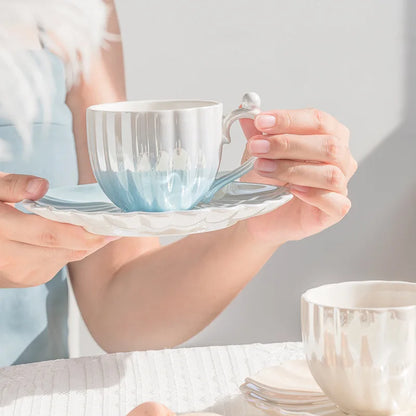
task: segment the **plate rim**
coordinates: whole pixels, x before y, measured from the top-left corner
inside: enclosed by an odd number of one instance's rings
[[[266,187],[271,187],[270,192],[275,191],[282,191],[275,198],[266,200],[255,204],[249,204],[242,202],[241,204],[230,206],[208,206],[196,209],[194,208],[187,210],[179,210],[155,212],[156,211],[143,211],[121,212],[98,211],[92,212],[82,211],[73,208],[67,209],[59,209],[53,206],[47,205],[42,206],[37,205],[37,201],[25,199],[21,203],[23,207],[30,210],[29,207],[37,209],[45,209],[50,211],[72,213],[91,216],[95,216],[98,214],[102,215],[121,216],[125,217],[138,215],[165,216],[171,214],[181,215],[191,213],[203,212],[214,208],[217,210],[229,211],[235,209],[239,209],[246,206],[250,207],[262,204],[267,204],[276,202],[283,198],[288,198],[287,203],[294,197],[286,187],[259,183],[234,181],[234,183],[237,183],[261,186]],[[94,185],[99,186],[98,182],[93,184],[87,184],[75,185],[71,187],[79,186]],[[103,204],[112,204],[112,206],[117,207],[111,200],[108,202],[99,202]],[[66,186],[58,188],[68,188],[71,186]]]

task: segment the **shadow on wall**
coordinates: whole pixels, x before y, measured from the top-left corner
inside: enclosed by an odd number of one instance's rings
[[[319,268],[324,277],[326,270],[331,271],[331,275],[326,277],[331,280],[374,278],[397,280],[416,280],[416,105],[416,30],[413,23],[416,16],[416,3],[412,0],[407,1],[407,34],[405,40],[407,44],[407,59],[405,83],[406,87],[406,95],[404,121],[373,153],[362,162],[356,175],[351,182],[351,198],[353,202],[353,209],[343,222],[316,239],[315,243],[322,253],[324,265]],[[316,259],[307,259],[307,253],[302,253],[302,257],[309,266],[313,270]],[[332,270],[339,270],[339,276],[334,276]],[[365,140],[365,137],[354,137],[354,140]]]
[[[407,29],[406,40],[407,46],[405,87],[406,95],[404,120],[400,127],[387,137],[375,151],[360,164],[359,169],[350,186],[350,197],[353,203],[353,208],[347,217],[335,227],[314,238],[314,253],[321,253],[320,258],[312,257],[308,242],[297,243],[296,249],[299,262],[293,264],[290,270],[291,275],[303,279],[293,286],[299,290],[295,295],[298,300],[301,293],[314,285],[329,282],[372,279],[416,281],[416,96],[416,29],[413,23],[416,16],[416,3],[412,0],[407,1]],[[301,338],[299,325],[297,331],[293,333],[297,339]],[[299,299],[295,307],[299,319]],[[365,137],[354,137],[353,140],[365,140]],[[284,250],[279,255],[284,256]]]
[[[326,283],[353,280],[399,280],[416,281],[416,136],[416,116],[391,134],[361,165],[350,187],[350,196],[353,202],[353,208],[347,217],[336,226],[307,240],[288,244],[279,250],[250,285],[250,291],[244,291],[236,301],[240,304],[239,326],[250,328],[247,335],[234,328],[235,323],[227,328],[229,342],[267,342],[300,340],[300,296],[306,289]],[[221,326],[229,324],[220,316]],[[274,322],[263,317],[275,316]],[[411,90],[416,94],[416,82]]]
[[[227,317],[227,311],[215,321],[215,328],[225,335],[220,339],[216,339],[216,334],[209,328],[197,339],[200,345],[206,342],[237,343],[300,340],[300,295],[309,288],[329,282],[372,279],[416,281],[416,45],[416,28],[413,23],[416,16],[416,1],[407,0],[407,58],[405,84],[407,93],[404,108],[403,123],[380,144],[371,155],[361,162],[358,172],[351,182],[350,191],[353,207],[350,213],[340,224],[310,239],[285,245],[273,257],[254,280],[249,285],[251,290],[244,290],[235,301],[239,313],[238,322]],[[355,135],[352,140],[367,140]],[[246,333],[240,329],[247,328]],[[274,316],[275,320],[268,318]]]

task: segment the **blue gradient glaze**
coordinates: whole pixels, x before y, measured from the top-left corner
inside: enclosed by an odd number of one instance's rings
[[[108,197],[119,207],[127,212],[139,211],[158,212],[191,209],[201,200],[211,187],[213,174],[208,170],[196,172],[182,170],[162,171],[134,172],[128,170],[124,172],[99,172],[99,179],[101,186]]]

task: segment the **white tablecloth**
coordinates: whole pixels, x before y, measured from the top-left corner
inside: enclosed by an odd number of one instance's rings
[[[248,375],[252,375],[264,367],[278,364],[290,359],[298,359],[303,357],[301,345],[297,343],[259,345],[189,348],[116,354],[93,357],[36,363],[0,369],[0,416],[41,416],[45,415],[62,416],[68,415],[109,416],[124,416],[137,405],[145,401],[160,401],[178,413],[204,410],[216,412],[225,416],[257,416],[261,413],[245,403],[239,394],[239,386]]]

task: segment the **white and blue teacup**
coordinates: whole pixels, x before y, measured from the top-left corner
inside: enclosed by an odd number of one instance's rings
[[[190,209],[203,200],[207,201],[222,187],[249,171],[253,166],[254,158],[218,179],[216,177],[220,163],[223,144],[231,142],[230,129],[234,121],[243,118],[254,118],[259,112],[259,98],[255,93],[245,94],[242,107],[223,117],[223,104],[215,101],[183,100],[148,101],[123,102],[95,105],[87,109],[87,124],[89,153],[94,173],[99,185],[113,203],[125,211],[145,211],[152,212]]]

